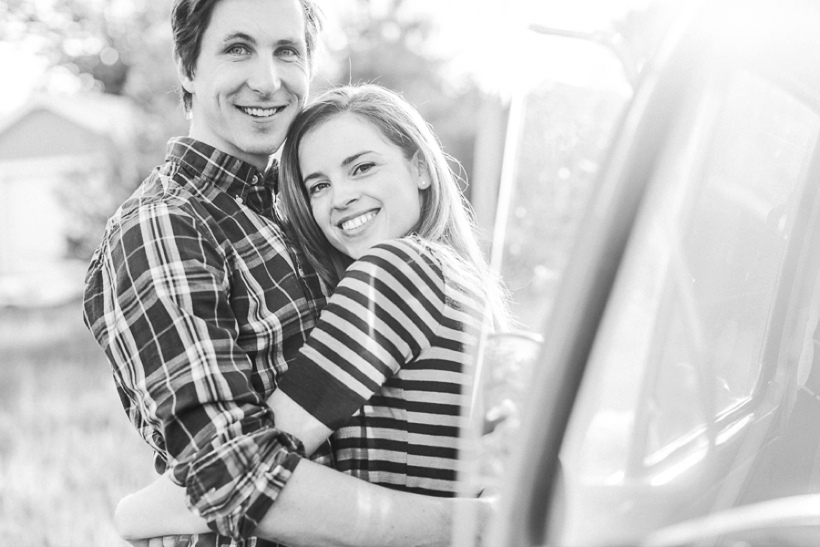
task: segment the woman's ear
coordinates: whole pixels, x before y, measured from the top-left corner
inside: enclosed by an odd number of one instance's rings
[[[430,174],[420,150],[417,150],[411,159],[411,163],[418,182],[417,182],[419,189],[425,189],[429,187],[431,182]]]

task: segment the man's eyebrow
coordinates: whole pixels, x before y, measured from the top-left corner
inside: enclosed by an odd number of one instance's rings
[[[275,44],[277,46],[284,46],[288,45],[293,46],[297,46],[305,49],[306,45],[304,39],[282,38],[284,39],[277,40]]]
[[[341,163],[342,167],[347,167],[357,159],[362,156],[367,154],[371,152],[370,150],[366,150],[352,155],[344,159]],[[321,172],[315,172],[303,177],[302,183],[307,184],[311,180],[315,178],[319,178],[323,175]]]
[[[239,40],[247,42],[253,45],[257,44],[256,38],[244,32],[239,31],[228,34],[222,40],[223,43],[233,42],[231,41]],[[288,46],[296,47],[304,49],[306,46],[303,39],[284,38],[276,41],[274,45],[277,47]]]
[[[230,34],[229,34],[222,39],[223,43],[230,42],[236,40],[240,40],[248,42],[252,44],[258,43],[254,37],[243,32],[235,32]]]

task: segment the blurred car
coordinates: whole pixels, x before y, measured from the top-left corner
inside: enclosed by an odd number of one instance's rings
[[[505,396],[495,384],[487,400],[481,433],[506,451],[481,472],[495,477],[501,493],[500,508],[485,544],[497,547],[548,545],[559,547],[730,545],[737,547],[820,545],[820,36],[820,2],[805,0],[703,1],[692,8],[641,76],[596,176],[564,266],[548,304],[533,302],[543,321],[531,320],[530,333],[499,334],[494,340],[522,340],[523,358],[514,359],[492,339],[483,365],[485,383],[506,375],[525,402],[522,408],[505,409]],[[500,215],[501,222],[514,222],[523,215]],[[518,161],[533,151],[505,154]],[[533,244],[544,248],[552,243],[542,239]]]

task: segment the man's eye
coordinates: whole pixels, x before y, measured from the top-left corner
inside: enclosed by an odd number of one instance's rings
[[[240,45],[233,45],[227,49],[226,53],[230,55],[244,55],[248,53],[248,49],[244,46]]]
[[[278,50],[278,56],[286,58],[296,58],[300,57],[300,53],[297,49],[290,47],[283,47]]]

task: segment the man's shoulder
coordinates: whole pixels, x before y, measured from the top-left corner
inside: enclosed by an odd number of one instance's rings
[[[198,217],[196,202],[202,198],[194,194],[187,187],[192,175],[182,172],[178,164],[167,161],[155,168],[152,172],[121,205],[109,220],[106,230],[106,235],[130,228],[135,225],[154,221],[158,216],[167,217]]]

